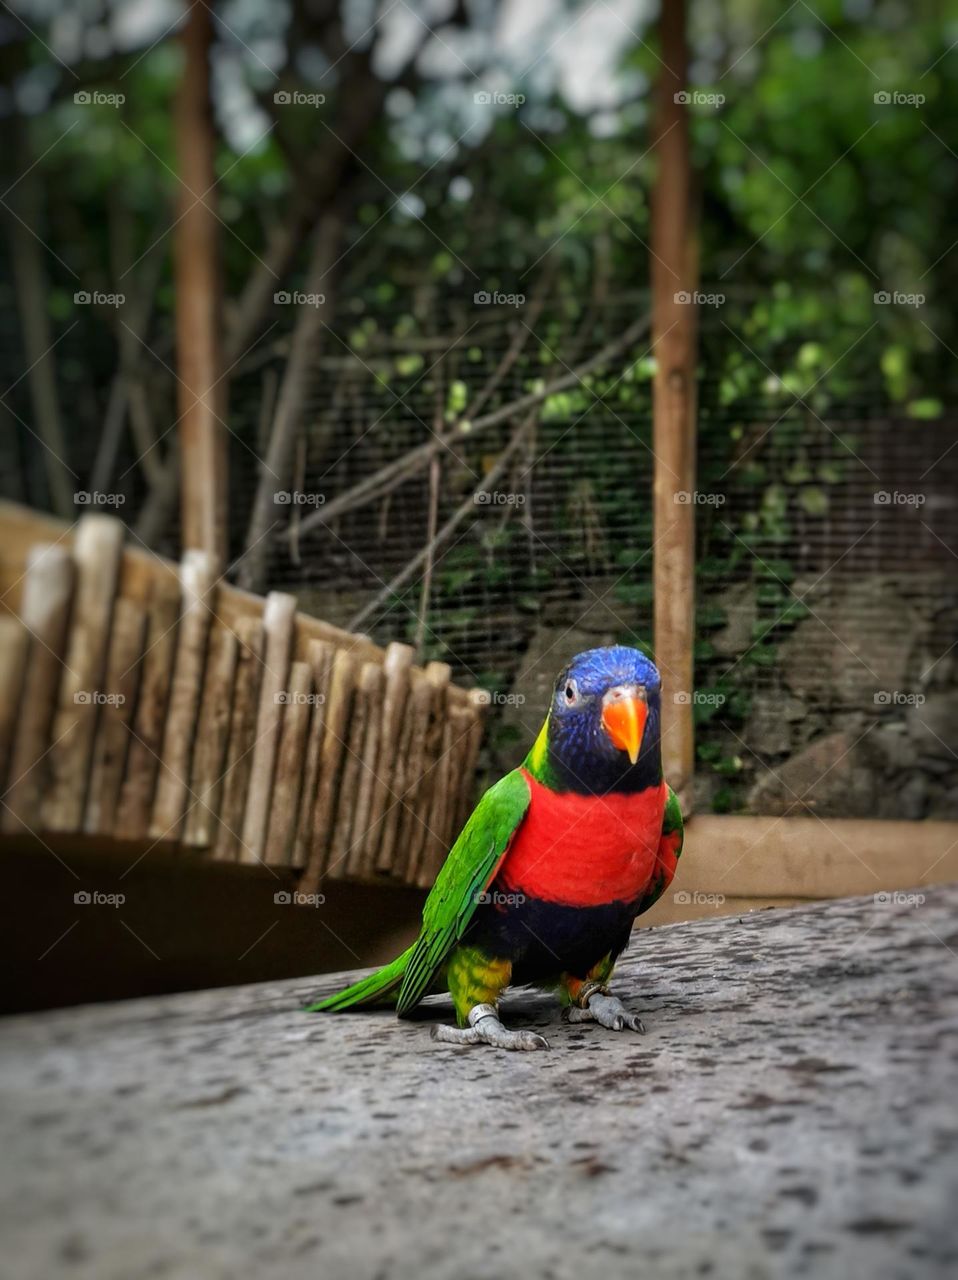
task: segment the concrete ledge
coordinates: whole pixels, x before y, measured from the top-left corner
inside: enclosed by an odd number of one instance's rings
[[[505,1018],[541,1029],[553,1042],[549,1055],[435,1046],[423,1021],[397,1022],[389,1013],[310,1018],[297,1010],[303,999],[336,984],[329,976],[18,1017],[0,1024],[0,1212],[7,1276],[30,1280],[72,1275],[81,1280],[292,1278],[575,1276],[717,1277],[945,1277],[958,1265],[955,1037],[958,1027],[958,887],[921,889],[925,901],[856,899],[639,931],[619,972],[616,989],[647,1019],[645,1038],[562,1024],[548,997],[519,992],[506,1000]],[[424,1020],[449,1016],[443,1001]]]

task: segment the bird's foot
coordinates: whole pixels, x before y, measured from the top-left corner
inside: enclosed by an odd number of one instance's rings
[[[618,998],[594,989],[586,998],[581,1006],[572,1005],[565,1010],[566,1020],[571,1023],[594,1021],[607,1028],[616,1031],[628,1029],[641,1033],[645,1032],[644,1024],[638,1016],[629,1012]]]
[[[515,1031],[507,1029],[500,1021],[495,1007],[488,1004],[479,1004],[469,1011],[467,1027],[461,1028],[438,1025],[433,1026],[431,1033],[432,1039],[439,1042],[461,1045],[488,1044],[498,1048],[521,1051],[533,1051],[550,1048],[548,1041],[539,1034],[526,1030]]]

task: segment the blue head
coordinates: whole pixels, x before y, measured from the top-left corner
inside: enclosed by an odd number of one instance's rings
[[[620,791],[636,792],[661,782],[660,731],[660,676],[653,662],[638,650],[620,645],[589,650],[577,655],[557,677],[548,718],[525,764],[533,775],[557,790],[596,794]]]

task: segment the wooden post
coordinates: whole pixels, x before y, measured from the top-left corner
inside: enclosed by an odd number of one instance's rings
[[[692,707],[694,619],[694,547],[696,310],[691,300],[696,285],[690,207],[690,160],[687,109],[681,98],[685,91],[688,59],[684,0],[661,5],[659,72],[653,134],[658,169],[652,202],[651,243],[652,316],[656,371],[653,389],[654,503],[654,639],[656,660],[662,675],[662,747],[665,776],[688,810],[694,763]]]
[[[209,89],[213,15],[210,7],[201,0],[190,0],[182,38],[185,62],[175,104],[175,132],[179,182],[174,240],[182,543],[184,549],[205,549],[220,573],[227,563],[226,497],[228,484],[225,421],[226,401],[220,354],[220,289],[215,184],[215,141]]]

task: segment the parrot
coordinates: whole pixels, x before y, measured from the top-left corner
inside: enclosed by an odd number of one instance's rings
[[[609,1030],[645,1032],[642,1020],[608,989],[616,961],[629,942],[634,920],[657,901],[672,881],[683,846],[683,821],[680,802],[663,777],[660,743],[661,679],[654,662],[638,649],[617,645],[584,650],[556,678],[546,719],[523,763],[485,791],[452,847],[427,898],[418,939],[392,963],[341,991],[307,1006],[309,1012],[333,1012],[385,1004],[403,1018],[427,995],[449,991],[458,1025],[433,1025],[432,1038],[440,1042],[524,1051],[549,1049],[546,1038],[532,1031],[505,1027],[499,1017],[500,996],[509,986],[534,986],[557,993],[563,1016],[568,1022],[593,1022]]]

